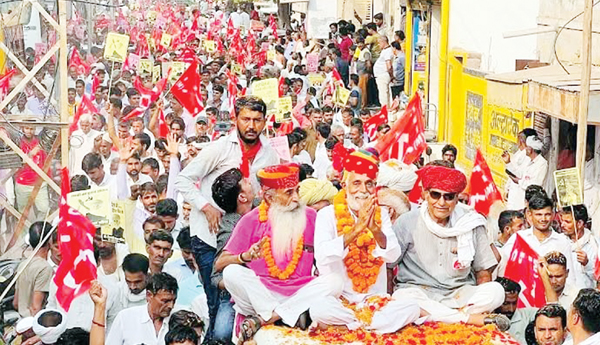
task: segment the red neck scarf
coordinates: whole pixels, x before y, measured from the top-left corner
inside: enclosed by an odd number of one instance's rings
[[[240,169],[244,177],[248,178],[250,175],[250,165],[257,155],[261,147],[261,143],[258,139],[257,143],[246,150],[246,148],[240,139],[240,146],[242,153],[242,162],[240,166]]]

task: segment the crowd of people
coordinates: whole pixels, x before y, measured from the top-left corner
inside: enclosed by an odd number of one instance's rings
[[[441,159],[404,164],[401,158],[382,161],[374,144],[390,130],[392,116],[372,130],[366,126],[382,107],[394,110],[393,102],[404,89],[404,32],[388,29],[380,12],[371,23],[344,21],[331,24],[328,39],[307,39],[304,15],[293,16],[288,30],[278,30],[275,16],[263,16],[248,3],[226,9],[210,1],[191,6],[141,2],[141,6],[122,7],[115,18],[98,16],[88,54],[76,39],[70,40],[68,91],[71,119],[69,166],[72,192],[107,188],[111,202],[125,204],[128,222],[121,242],[109,240],[99,227],[93,241],[98,277],[88,292],[76,296],[67,312],[57,299],[54,275],[61,262],[60,238],[47,216],[55,198],[44,181],[29,215],[28,244],[37,250],[30,261],[20,265],[13,305],[21,318],[15,328],[23,344],[141,344],[172,345],[250,343],[262,326],[274,324],[303,329],[369,330],[385,335],[425,321],[495,326],[523,344],[600,344],[600,295],[595,267],[598,257],[597,225],[585,204],[560,208],[543,187],[548,165],[543,156],[544,142],[532,128],[519,133],[519,151],[503,154],[509,179],[505,209],[498,217],[498,233],[489,229],[490,220],[468,207],[467,176],[454,165],[459,152],[451,144],[442,148]],[[181,98],[171,92],[179,82],[135,67],[131,59],[119,64],[104,58],[100,47],[110,30],[130,34],[129,53],[156,63],[186,63],[199,69],[201,107],[192,114],[189,97]],[[32,85],[2,112],[14,116],[26,116],[32,124],[5,130],[18,139],[20,148],[41,168],[50,153],[35,122],[52,113],[52,103]],[[517,233],[541,256],[535,268],[544,285],[546,304],[543,308],[517,308],[521,284],[505,277],[507,263],[517,239]],[[0,170],[2,193],[22,212],[39,182],[37,174],[28,164],[15,171]],[[291,97],[293,109],[288,117],[276,118],[271,104],[254,95],[253,83],[273,78],[278,81],[278,97]],[[53,85],[53,69],[45,68],[35,76],[43,85]],[[169,44],[155,34],[156,26],[173,38]],[[341,103],[336,89],[347,88],[350,96]],[[371,317],[365,319],[358,310],[371,306]],[[273,138],[285,138],[284,154]]]

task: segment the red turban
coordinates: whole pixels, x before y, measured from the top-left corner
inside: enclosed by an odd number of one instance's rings
[[[379,160],[378,156],[374,153],[363,149],[353,152],[347,156],[344,162],[344,170],[352,172],[359,174],[367,175],[370,179],[376,179],[379,168],[378,167]]]
[[[467,187],[467,181],[465,175],[461,172],[455,169],[442,166],[429,165],[424,167],[418,171],[418,173],[422,181],[423,190],[436,189],[450,193],[460,193]]]
[[[299,166],[296,164],[284,164],[280,165],[269,166],[258,171],[257,176],[260,183],[263,187],[271,189],[278,189],[293,188],[299,184]]]

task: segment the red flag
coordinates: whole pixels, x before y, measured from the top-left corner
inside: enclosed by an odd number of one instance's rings
[[[169,133],[169,128],[166,122],[164,113],[162,109],[160,109],[159,118],[159,136],[163,138],[166,138]]]
[[[269,26],[276,41],[278,40],[277,25],[277,23],[273,15],[271,14],[269,18]]]
[[[516,233],[516,240],[506,266],[505,277],[518,283],[522,288],[519,298],[518,307],[543,307],[546,303],[543,284],[537,270],[538,264],[538,255],[520,235]]]
[[[120,122],[123,122],[128,121],[133,118],[142,116],[144,114],[145,110],[143,107],[138,107],[134,109],[124,117],[120,119]]]
[[[4,75],[0,76],[0,99],[3,99],[8,93],[9,88],[10,84],[10,79],[11,81],[12,76],[16,74],[16,69],[11,69],[7,71]]]
[[[594,276],[597,281],[600,280],[600,257],[599,255],[595,264]]]
[[[77,74],[80,75],[86,75],[88,74],[90,70],[90,66],[84,63],[82,60],[77,48],[73,48],[69,61],[69,68],[73,66],[77,67]]]
[[[140,106],[144,108],[148,108],[152,102],[156,102],[162,93],[167,84],[168,80],[171,70],[169,69],[166,76],[158,81],[151,91],[143,85],[138,77],[135,78],[133,82],[133,87],[139,91],[141,96]]]
[[[74,115],[73,120],[69,128],[69,134],[73,133],[74,131],[78,129],[78,122],[81,115],[86,114],[94,114],[99,112],[98,110],[91,101],[89,97],[83,93],[81,101]]]
[[[480,150],[478,149],[470,179],[470,205],[473,206],[476,211],[486,216],[488,216],[491,206],[497,201],[502,201],[502,196],[494,182],[491,172]]]
[[[230,42],[232,41],[235,31],[235,30],[232,19],[230,17],[227,23],[226,39]]]
[[[70,181],[67,167],[62,169],[62,176],[61,195],[58,226],[59,248],[62,255],[62,259],[60,264],[57,269],[54,279],[57,288],[56,297],[58,302],[64,310],[68,311],[74,298],[84,293],[89,289],[91,282],[97,278],[97,265],[94,257],[93,238],[96,232],[96,228],[87,217],[84,216],[66,203],[66,198],[70,188]]]
[[[406,164],[412,164],[418,159],[427,146],[424,134],[424,129],[423,114],[421,106],[421,99],[416,93],[409,103],[402,117],[396,121],[390,131],[379,139],[375,147],[380,154],[381,161],[385,161],[392,158],[399,159]]]
[[[172,95],[177,99],[187,111],[194,116],[196,115],[204,109],[200,92],[201,80],[198,70],[198,63],[192,63],[184,73],[180,77],[171,90]]]
[[[368,120],[364,124],[364,130],[368,135],[371,141],[377,140],[377,129],[379,126],[388,122],[388,116],[387,105],[384,105],[378,113],[373,116]]]

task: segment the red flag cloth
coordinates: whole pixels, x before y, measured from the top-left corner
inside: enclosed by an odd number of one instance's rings
[[[162,109],[160,109],[159,118],[159,134],[161,138],[166,138],[169,133],[169,128],[166,122],[164,113]]]
[[[371,141],[377,140],[377,129],[380,125],[388,123],[388,116],[387,105],[384,105],[378,113],[373,116],[368,120],[364,124],[364,130],[368,135]]]
[[[390,131],[379,139],[375,147],[380,154],[381,161],[385,161],[389,159],[398,159],[407,164],[413,164],[420,156],[427,146],[424,134],[424,127],[423,114],[421,106],[421,99],[416,93],[409,103],[402,117],[396,121]]]
[[[227,26],[226,37],[227,41],[232,42],[233,36],[234,38],[235,28],[233,22],[231,18],[228,19]]]
[[[70,182],[68,168],[62,168],[62,179],[58,229],[59,247],[62,257],[61,263],[58,267],[54,278],[54,282],[57,287],[56,297],[58,302],[65,311],[68,311],[74,298],[84,293],[89,289],[91,282],[97,278],[97,265],[94,257],[93,238],[96,232],[96,228],[87,217],[84,216],[66,203],[67,194],[70,189]]]
[[[469,184],[470,188],[470,205],[473,206],[476,211],[486,216],[488,216],[490,209],[494,202],[503,200],[500,192],[495,184],[490,170],[480,150],[478,148]]]
[[[595,265],[594,276],[597,281],[600,280],[600,256],[598,256]]]
[[[78,76],[79,75],[86,75],[88,74],[90,70],[90,66],[84,63],[82,60],[77,48],[73,48],[69,61],[69,68],[73,66],[76,67]]]
[[[8,93],[9,88],[10,84],[10,81],[13,75],[16,74],[16,69],[11,69],[7,71],[4,75],[0,76],[0,99],[3,99]]]
[[[198,64],[194,62],[188,68],[180,77],[171,90],[171,94],[176,98],[189,113],[195,116],[204,109],[200,92],[201,84],[201,79],[198,70]]]
[[[277,25],[277,23],[274,16],[271,14],[269,18],[269,26],[276,41],[278,40]]]
[[[505,277],[514,281],[521,285],[522,289],[519,296],[518,307],[535,307],[539,308],[544,306],[546,302],[543,284],[537,270],[538,264],[538,255],[520,235],[516,232],[516,240],[506,266]]]
[[[152,90],[147,89],[141,82],[140,77],[136,77],[133,82],[133,87],[139,91],[141,96],[140,106],[144,108],[148,108],[152,102],[156,102],[162,93],[167,84],[168,80],[171,70],[169,69],[166,76],[158,81]]]
[[[134,109],[124,117],[120,119],[120,122],[123,122],[128,121],[136,117],[139,117],[143,115],[145,111],[145,108],[141,107],[138,107]]]
[[[242,161],[240,165],[240,170],[244,177],[248,178],[250,175],[250,170],[251,160],[253,162],[261,147],[261,143],[259,140],[256,145],[247,150],[246,150],[244,145],[240,141],[240,146],[242,153]]]
[[[92,114],[99,113],[99,111],[94,105],[86,94],[83,94],[81,102],[78,107],[74,115],[73,120],[69,128],[69,134],[73,133],[74,131],[78,129],[78,122],[81,115],[86,114]]]

